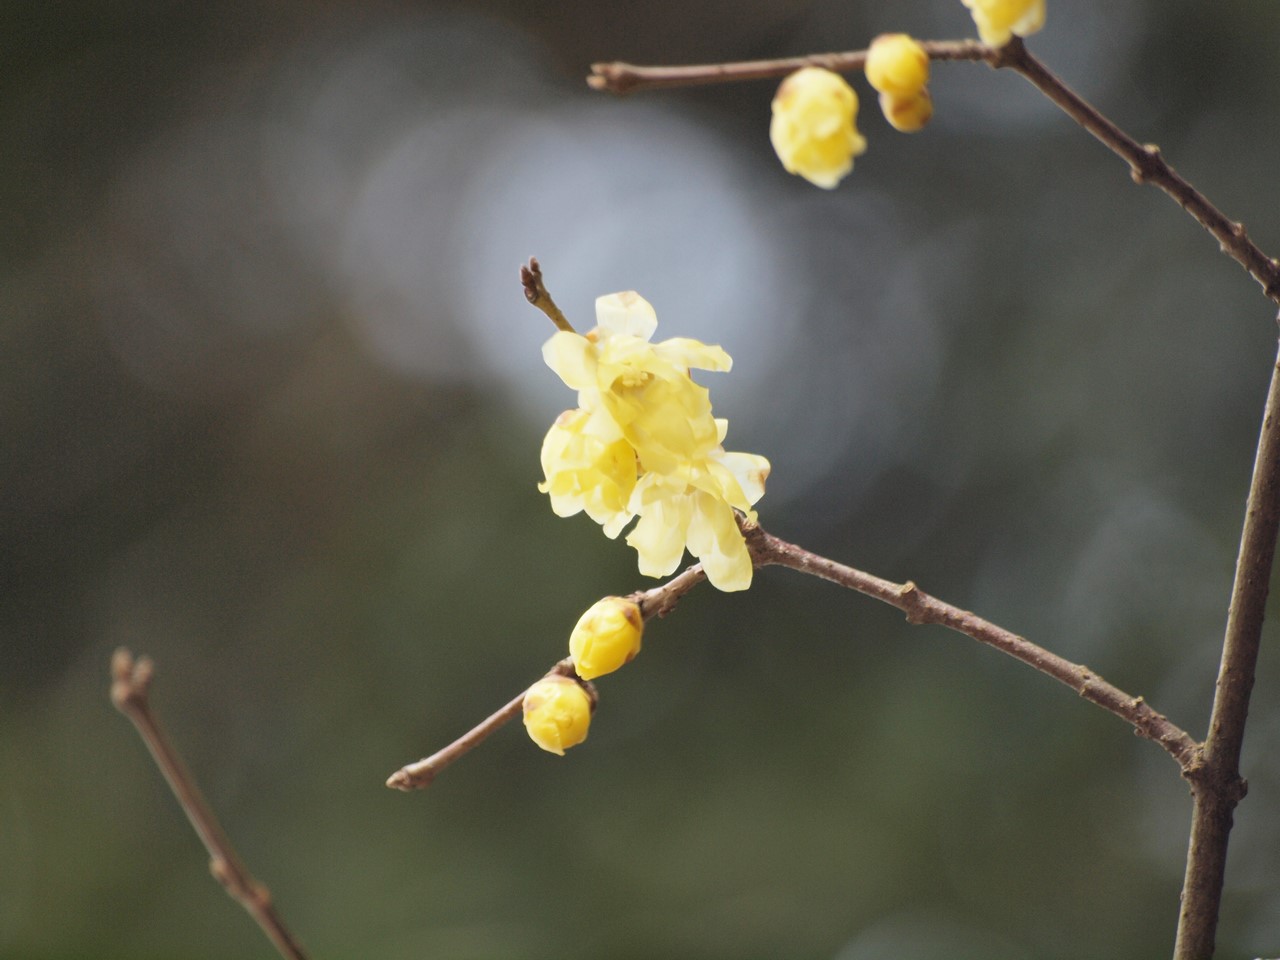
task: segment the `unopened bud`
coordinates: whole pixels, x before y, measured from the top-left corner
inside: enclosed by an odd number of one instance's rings
[[[902,132],[917,132],[925,126],[933,114],[933,107],[931,97],[927,89],[922,89],[915,96],[902,98],[887,94],[881,94],[879,100],[881,108],[888,122],[896,129]]]
[[[591,698],[581,684],[568,677],[554,675],[543,678],[531,686],[524,696],[523,707],[523,720],[530,738],[542,749],[560,755],[568,748],[583,742],[587,736],[592,710]]]
[[[902,98],[915,96],[924,88],[929,79],[930,63],[928,55],[920,44],[907,34],[897,33],[880,35],[870,44],[865,65],[866,76],[870,85],[882,94],[890,94]]]
[[[598,601],[583,614],[571,633],[569,647],[578,675],[586,681],[615,671],[635,657],[640,652],[644,622],[638,604],[620,597],[607,597]]]

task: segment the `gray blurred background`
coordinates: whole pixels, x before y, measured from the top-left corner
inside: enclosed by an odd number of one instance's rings
[[[133,732],[106,701],[109,652],[122,643],[159,661],[155,703],[242,852],[316,958],[983,958],[1164,958],[1171,948],[1190,806],[1175,766],[1159,749],[1049,680],[970,641],[786,570],[763,571],[746,595],[699,590],[649,632],[641,658],[605,681],[590,741],[561,760],[509,727],[420,795],[385,790],[390,771],[445,744],[559,659],[577,614],[601,595],[642,588],[632,551],[583,517],[559,520],[535,488],[542,432],[573,399],[539,358],[551,325],[521,299],[516,268],[536,254],[563,309],[586,330],[597,294],[635,288],[655,304],[664,334],[724,344],[735,372],[705,377],[733,448],[766,454],[775,467],[760,519],[775,534],[972,609],[1098,671],[1202,737],[1276,326],[1260,289],[1191,221],[1014,76],[963,63],[934,68],[935,123],[916,137],[891,131],[859,78],[868,151],[834,194],[784,174],[767,144],[771,82],[616,98],[585,89],[590,61],[693,62],[857,48],[885,29],[942,39],[975,33],[960,0],[312,3],[6,3],[1,14],[0,561],[0,955],[6,958],[211,958],[271,956],[255,927],[210,881],[202,852]],[[1280,3],[1050,0],[1048,27],[1029,46],[1140,140],[1150,140],[1272,254],[1280,252]],[[1280,952],[1280,657],[1265,649],[1245,751],[1251,793],[1239,812],[1220,942],[1222,957]]]

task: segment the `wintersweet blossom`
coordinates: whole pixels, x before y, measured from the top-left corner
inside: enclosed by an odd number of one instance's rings
[[[770,140],[785,169],[824,189],[833,189],[853,168],[853,158],[866,151],[866,142],[856,129],[858,97],[845,80],[834,72],[819,67],[805,67],[787,77],[780,86],[772,102]]]
[[[584,688],[576,681],[567,677],[555,675],[543,678],[531,686],[525,694],[522,707],[524,724],[531,739],[544,750],[561,756],[567,749],[584,741],[587,737],[592,711],[591,699]]]
[[[752,507],[762,496],[770,462],[762,456],[723,450],[728,421],[713,417],[708,390],[692,380],[690,370],[728,371],[733,361],[723,349],[683,337],[650,343],[658,321],[651,305],[636,293],[626,292],[597,299],[597,327],[585,336],[563,330],[553,335],[542,348],[545,361],[578,396],[579,408],[561,415],[548,432],[541,449],[545,480],[538,488],[551,496],[553,510],[563,517],[585,511],[613,538],[634,518],[641,518],[626,541],[637,550],[641,573],[663,577],[676,569],[685,550],[702,560],[710,581],[722,590],[744,590],[751,582],[752,566],[734,511],[755,517]]]
[[[577,409],[562,413],[549,430],[542,445],[541,460],[546,479],[537,489],[549,494],[553,511],[559,516],[568,517],[584,511],[603,528],[607,536],[614,539],[635,515],[627,506],[639,475],[635,449],[626,440],[608,417],[594,417],[585,410]]]
[[[580,618],[570,635],[569,648],[577,674],[585,681],[613,672],[632,660],[640,652],[644,622],[639,606],[633,601],[618,597],[606,597],[593,604]]]
[[[1044,23],[1046,11],[1045,0],[961,0],[970,10],[983,42],[989,46],[1000,47],[1008,43],[1013,35],[1027,36],[1040,30]]]
[[[728,592],[748,589],[752,581],[753,565],[734,512],[739,509],[752,521],[756,515],[751,508],[763,494],[770,466],[766,458],[754,454],[721,452],[692,468],[685,477],[650,474],[640,479],[630,503],[640,518],[626,540],[637,551],[640,573],[656,577],[668,576],[677,568],[685,549],[700,560],[709,581],[718,589]]]

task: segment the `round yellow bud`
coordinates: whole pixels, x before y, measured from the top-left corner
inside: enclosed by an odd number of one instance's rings
[[[822,188],[831,189],[853,169],[853,157],[865,152],[866,142],[856,129],[855,123],[858,107],[857,95],[844,79],[831,71],[815,67],[805,67],[789,76],[782,82],[772,103],[771,142],[785,169]]]
[[[617,597],[606,597],[597,602],[584,613],[570,634],[569,648],[576,670],[581,679],[588,680],[613,672],[634,658],[640,651],[644,622],[638,605],[632,601]]]
[[[592,710],[591,698],[581,684],[567,677],[554,675],[546,677],[532,685],[525,694],[523,702],[523,720],[530,738],[542,749],[560,755],[568,748],[583,742],[587,736]]]
[[[871,86],[881,93],[901,98],[914,97],[922,91],[929,79],[930,60],[922,46],[905,33],[879,35],[874,39],[868,51],[865,66],[866,76]]]
[[[897,130],[910,133],[918,131],[926,125],[933,113],[933,107],[931,97],[927,89],[921,89],[916,95],[904,98],[885,93],[881,94],[879,100],[881,108],[888,122]]]

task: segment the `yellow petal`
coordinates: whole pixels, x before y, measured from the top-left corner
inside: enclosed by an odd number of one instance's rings
[[[544,343],[542,350],[544,361],[571,389],[580,390],[594,388],[597,382],[596,365],[596,348],[583,336],[565,331],[559,331]]]
[[[598,297],[595,303],[598,328],[604,336],[634,336],[646,341],[650,339],[657,326],[656,314],[650,303],[633,290]]]
[[[718,589],[728,592],[748,589],[752,581],[753,567],[748,550],[732,509],[725,503],[703,492],[699,492],[693,496],[693,509],[688,532],[688,546],[691,553],[700,559],[709,581]]]

